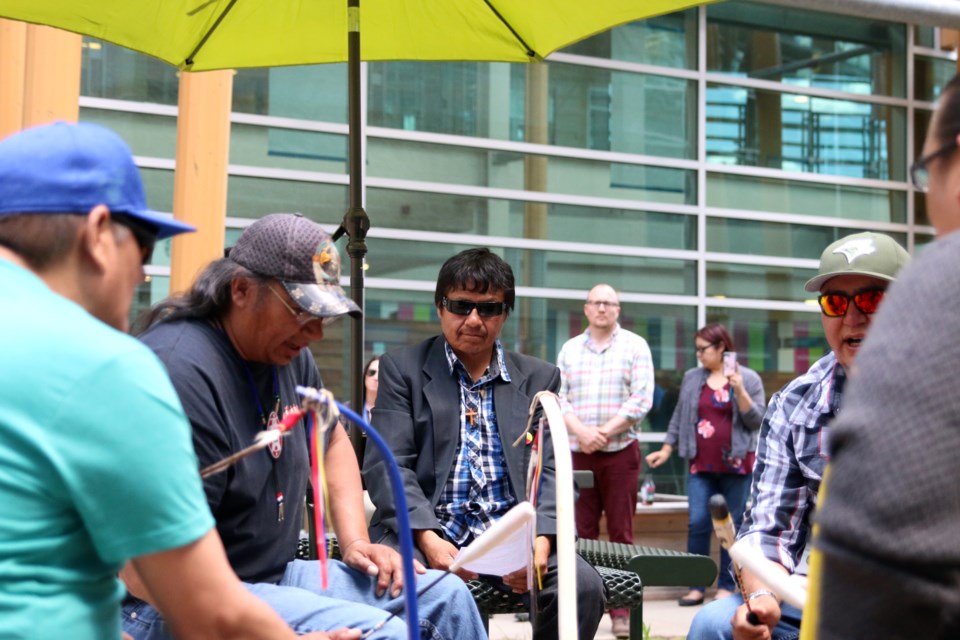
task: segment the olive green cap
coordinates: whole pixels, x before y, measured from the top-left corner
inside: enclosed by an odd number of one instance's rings
[[[898,272],[910,261],[910,256],[895,240],[884,234],[873,232],[864,232],[847,236],[832,243],[822,252],[817,276],[805,282],[805,290],[811,292],[819,291],[825,282],[835,277],[845,275],[863,275],[893,282]]]

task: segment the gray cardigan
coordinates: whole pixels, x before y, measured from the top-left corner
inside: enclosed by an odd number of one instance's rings
[[[680,457],[690,460],[696,456],[696,428],[700,395],[710,372],[702,366],[686,371],[682,381],[677,404],[669,424],[665,442],[677,449]],[[760,428],[765,410],[765,394],[762,381],[756,372],[741,365],[739,369],[746,389],[754,404],[749,411],[741,415],[735,396],[731,398],[733,412],[732,423],[731,456],[742,458],[755,447],[754,435]]]

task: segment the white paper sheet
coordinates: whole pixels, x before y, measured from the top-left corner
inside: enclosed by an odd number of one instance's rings
[[[470,545],[461,549],[451,570],[461,568],[480,574],[502,576],[527,567],[531,557],[532,534],[536,515],[531,503],[525,501],[518,504],[509,511]]]

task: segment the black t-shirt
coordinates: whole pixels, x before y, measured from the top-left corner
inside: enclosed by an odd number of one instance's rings
[[[286,409],[301,406],[296,384],[321,388],[320,375],[310,351],[306,348],[288,366],[276,367],[243,361],[221,330],[201,321],[183,320],[158,324],[140,337],[164,362],[192,426],[194,446],[202,469],[253,443],[255,435],[265,428],[260,416],[274,412],[278,391],[281,420]],[[283,440],[278,458],[268,448],[246,457],[225,471],[205,479],[204,486],[209,504],[231,564],[241,580],[248,582],[277,582],[294,556],[303,520],[303,502],[309,475],[307,440],[302,419]],[[283,494],[284,518],[278,521],[278,492]],[[253,396],[254,385],[260,403]]]

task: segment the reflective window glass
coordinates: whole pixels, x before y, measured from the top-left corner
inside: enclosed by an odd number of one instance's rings
[[[161,116],[139,113],[88,108],[80,108],[80,121],[100,124],[111,129],[121,136],[130,147],[134,155],[156,158],[174,159],[176,155],[177,121],[175,116]]]
[[[931,243],[935,240],[935,236],[919,232],[914,235],[914,248],[915,250],[914,255],[918,255]]]
[[[561,52],[606,59],[680,68],[692,68],[696,63],[697,12],[695,8],[686,11],[664,15],[624,25],[583,40],[565,48]]]
[[[690,215],[609,208],[505,200],[466,195],[433,193],[374,188],[369,188],[367,199],[367,209],[373,225],[386,228],[409,229],[571,242],[583,242],[601,245],[621,245],[692,250],[696,248],[696,218]]]
[[[831,226],[818,226],[707,217],[707,250],[712,252],[818,260],[823,249],[834,241],[844,236],[862,231],[862,229],[842,228]],[[888,233],[892,237],[906,247],[906,238],[904,234]]]
[[[931,225],[927,211],[927,205],[926,198],[924,193],[915,191],[913,195],[914,201],[914,214],[915,224],[920,225]]]
[[[922,151],[932,118],[932,112],[919,108],[914,110],[914,128],[915,126],[913,157],[914,160],[922,156]],[[925,194],[921,192],[913,191],[914,205],[914,218],[915,224],[922,225],[929,225],[930,223],[927,211]]]
[[[957,61],[939,58],[934,58],[917,55],[913,58],[915,62],[914,71],[914,95],[917,100],[934,101],[939,98],[941,90],[957,72]]]
[[[921,26],[918,25],[914,27],[914,32],[915,44],[922,47],[933,48],[936,46],[935,35],[935,27]]]
[[[796,301],[804,301],[812,295],[804,292],[804,283],[816,275],[816,269],[801,269],[789,267],[778,267],[766,265],[754,265],[708,262],[706,275],[707,295],[721,299],[726,298],[739,298],[763,300]]]
[[[178,70],[169,64],[126,48],[84,36],[82,44],[80,94],[84,96],[170,105],[177,105],[179,87]]]
[[[479,62],[437,62],[392,61],[368,63],[368,125],[397,129],[482,137],[506,137],[507,132],[490,125],[499,120],[506,105],[502,104],[509,88],[509,73],[506,64],[491,65]],[[501,104],[494,104],[494,100],[499,100]]]
[[[550,143],[562,146],[680,158],[695,158],[696,120],[696,87],[694,82],[670,77],[613,71],[575,65],[554,63],[549,68]]]
[[[348,140],[345,135],[324,133],[303,130],[238,124],[231,125],[230,164],[341,174],[348,173],[347,154]]]
[[[707,173],[707,206],[776,213],[792,213],[830,218],[846,218],[879,222],[904,223],[906,216],[906,192],[863,187],[805,182],[715,173]]]
[[[318,65],[244,69],[237,70],[234,78],[233,101],[232,107],[235,112],[340,123],[347,123],[348,81],[346,64],[324,64]]]
[[[173,171],[140,168],[140,173],[143,181],[146,200],[151,209],[162,212],[173,213],[173,188],[174,176]],[[156,242],[149,264],[157,266],[169,265],[171,253],[171,239],[167,239]]]
[[[696,176],[695,171],[583,159],[534,155],[512,152],[407,141],[372,138],[368,146],[368,176],[575,195],[681,204],[696,204]]]
[[[860,178],[905,180],[906,167],[903,161],[906,137],[905,109],[862,103],[722,85],[709,85],[707,91],[707,159],[711,162]]]
[[[231,175],[228,180],[227,217],[258,218],[273,212],[299,212],[312,219],[322,223],[339,225],[348,207],[348,186],[278,179]]]
[[[394,62],[370,64],[369,125],[398,129],[521,141],[598,150],[606,150],[683,158],[694,158],[696,127],[696,91],[694,82],[666,77],[605,70],[569,64],[548,63],[544,66],[500,63],[448,63]],[[528,104],[545,104],[542,110],[527,109]]]
[[[138,317],[157,303],[169,296],[169,286],[170,278],[166,276],[160,276],[154,275],[145,278],[144,282],[137,286],[133,298],[129,316],[129,320],[132,328],[137,328],[135,324]],[[159,250],[159,242],[157,248]]]
[[[854,93],[905,96],[905,47],[906,31],[902,25],[760,3],[725,2],[707,5],[708,34],[707,55],[707,70],[800,86],[822,88]]]

